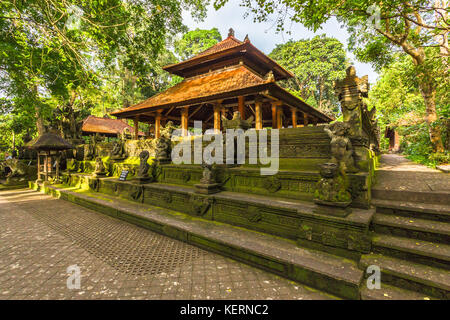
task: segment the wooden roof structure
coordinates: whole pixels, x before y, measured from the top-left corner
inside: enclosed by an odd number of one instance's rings
[[[118,119],[113,119],[102,117],[98,117],[90,115],[83,121],[82,128],[82,132],[85,134],[93,134],[98,133],[107,136],[117,136],[117,134],[123,134],[124,130],[128,130],[130,134],[134,132],[134,128],[126,123],[122,120]],[[144,136],[144,132],[139,132],[139,136]]]
[[[73,146],[59,135],[55,133],[51,132],[46,132],[31,141],[27,145],[27,147],[38,150],[47,151],[59,151],[73,149]]]
[[[220,127],[220,118],[219,113],[212,110],[220,109],[220,115],[231,117],[234,111],[240,111],[242,118],[246,119],[252,115],[256,116],[256,121],[260,121],[259,128],[269,122],[273,128],[286,127],[290,125],[294,127],[298,126],[297,119],[302,119],[303,126],[309,123],[328,123],[333,119],[312,107],[277,84],[276,81],[290,78],[294,75],[286,70],[251,44],[247,35],[243,42],[234,37],[234,32],[231,28],[227,38],[201,53],[189,59],[182,62],[165,66],[164,70],[176,75],[183,76],[184,80],[176,85],[137,104],[111,113],[118,118],[126,118],[144,122],[155,122],[155,126],[158,131],[160,120],[171,121],[175,124],[181,124],[185,129],[192,124],[194,120],[201,120],[208,125],[214,124],[214,128]]]

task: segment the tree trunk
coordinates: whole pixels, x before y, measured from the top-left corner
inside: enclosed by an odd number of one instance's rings
[[[439,127],[434,126],[434,123],[437,119],[435,97],[436,99],[436,89],[431,83],[427,83],[424,81],[420,81],[419,86],[422,95],[424,99],[426,110],[426,120],[429,130],[429,134],[432,145],[435,152],[444,152],[444,149],[441,134]]]
[[[42,117],[40,110],[40,109],[37,99],[38,101],[38,94],[37,85],[34,85],[33,89],[34,95],[35,100],[36,98],[35,107],[36,126],[38,133],[39,136],[45,133],[44,123]]]

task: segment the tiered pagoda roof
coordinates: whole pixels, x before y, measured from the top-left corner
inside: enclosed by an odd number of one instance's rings
[[[111,114],[120,118],[134,118],[139,117],[139,121],[149,122],[154,120],[157,113],[162,114],[165,119],[180,123],[181,107],[195,107],[195,119],[206,121],[211,121],[212,106],[218,101],[222,104],[228,106],[237,103],[237,97],[245,97],[245,103],[263,98],[267,101],[279,101],[286,107],[293,108],[307,115],[317,123],[331,122],[331,118],[307,104],[278,85],[276,81],[290,78],[294,75],[286,70],[251,44],[247,36],[243,42],[234,37],[234,32],[230,32],[227,38],[201,53],[185,61],[163,67],[170,73],[184,77],[184,80],[176,85],[137,104],[112,113]],[[271,118],[270,108],[264,108],[262,115],[264,119]],[[289,118],[288,108],[284,117]],[[193,114],[188,116],[192,121]]]

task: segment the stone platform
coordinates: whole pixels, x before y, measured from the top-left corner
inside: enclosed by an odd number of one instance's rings
[[[43,185],[37,185],[30,182],[30,187],[34,188],[93,210],[130,222],[171,237],[235,259],[300,282],[343,298],[352,299],[359,299],[359,289],[363,274],[354,261],[320,251],[298,247],[294,241],[218,222],[190,216],[173,210],[164,209],[111,196],[71,187]]]
[[[368,209],[353,208],[350,214],[346,217],[338,217],[321,214],[315,212],[316,205],[311,202],[281,198],[273,195],[269,196],[224,191],[210,195],[196,193],[193,186],[185,186],[162,183],[139,184],[134,181],[120,181],[116,178],[96,178],[86,174],[63,174],[65,185],[93,191],[119,198],[182,212],[194,217],[200,217],[208,220],[221,222],[297,241],[300,245],[337,254],[357,260],[361,254],[370,252],[370,240],[369,227],[374,210]]]

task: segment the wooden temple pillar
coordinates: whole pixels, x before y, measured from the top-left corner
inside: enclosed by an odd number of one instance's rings
[[[308,120],[309,122],[308,115],[305,113],[303,113],[303,121],[305,128],[308,124]]]
[[[292,126],[293,128],[297,128],[297,110],[295,108],[291,107],[292,119]]]
[[[280,129],[283,127],[282,119],[283,111],[283,110],[281,106],[278,106],[277,109],[277,128]]]
[[[48,165],[49,155],[50,151],[49,151],[46,153],[45,154],[44,164],[45,168],[45,177],[44,181],[48,181],[48,176],[49,172],[48,167],[49,163]]]
[[[282,101],[273,101],[272,104],[272,128],[275,129],[281,129],[282,127],[282,109],[281,107]]]
[[[255,102],[255,128],[256,130],[260,130],[263,129],[262,112],[262,101],[258,99],[256,99]]]
[[[40,152],[38,150],[37,152],[37,182],[40,182],[41,181],[40,177],[41,173],[40,169],[41,170]]]
[[[160,138],[161,134],[161,110],[157,110],[157,113],[155,117],[155,133],[154,131],[155,137],[156,139]]]
[[[183,107],[181,111],[181,120],[182,132],[182,136],[187,136],[188,134],[188,121],[189,107],[187,106],[185,107]]]
[[[134,123],[134,139],[137,140],[139,139],[139,116],[137,116],[133,119]]]
[[[246,119],[245,112],[245,97],[243,96],[238,96],[238,110],[240,113],[242,121]]]
[[[216,103],[214,106],[214,129],[215,133],[220,133],[221,127],[221,120],[220,116],[221,116],[222,107],[220,102],[216,102]]]

